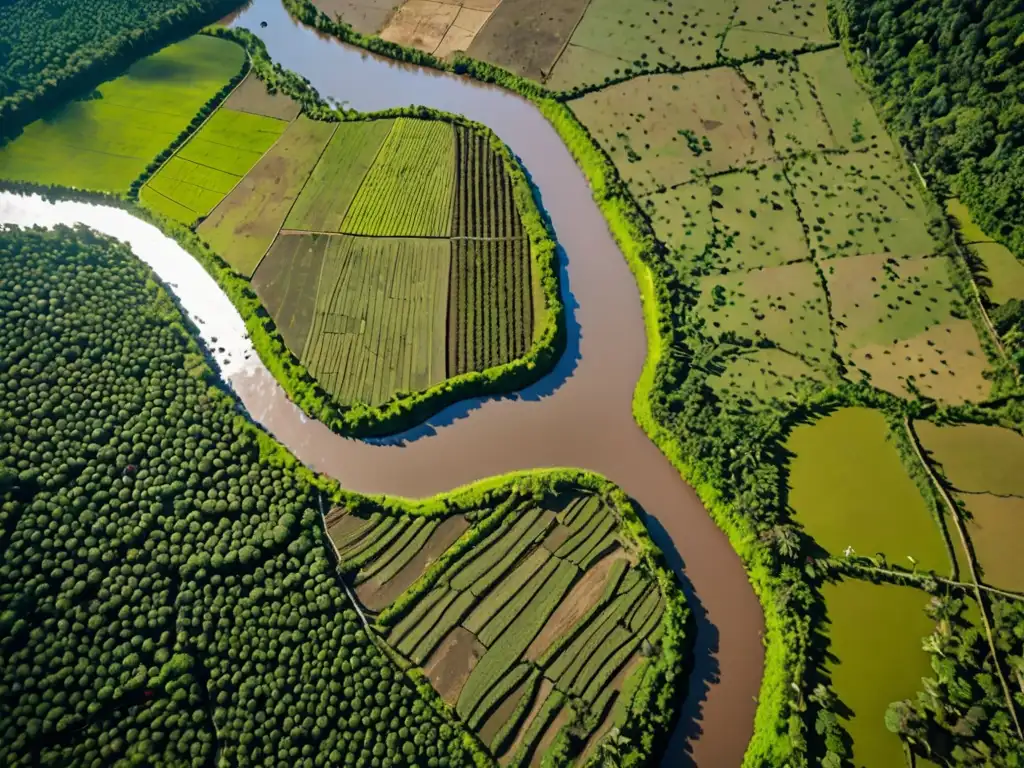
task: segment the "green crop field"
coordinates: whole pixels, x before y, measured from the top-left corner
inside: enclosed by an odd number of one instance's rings
[[[467,512],[474,527],[444,552],[436,549],[429,555],[435,566],[425,566],[421,531],[442,529],[449,522],[378,514],[371,517],[331,512],[326,523],[343,571],[364,587],[399,564],[414,563],[422,581],[405,581],[406,592],[389,591],[389,598],[404,605],[400,615],[385,622],[382,629],[391,647],[421,667],[443,696],[503,759],[546,737],[530,728],[544,699],[552,692],[605,708],[619,694],[627,676],[621,672],[636,668],[644,647],[657,645],[666,597],[648,571],[634,567],[631,539],[621,531],[611,508],[600,498],[576,492],[573,496],[547,497],[538,506],[533,499]],[[383,621],[390,610],[379,600],[372,605]],[[583,728],[592,732],[600,722],[596,720]]]
[[[455,197],[452,213],[453,219],[451,234],[456,237],[519,238],[524,236],[520,215],[515,203],[511,180],[504,168],[503,160],[490,146],[485,136],[462,127],[456,127],[456,161],[457,170]]]
[[[393,126],[392,119],[340,123],[309,179],[288,215],[284,225],[286,229],[319,232],[339,232],[352,201]]]
[[[145,206],[189,226],[210,213],[253,167],[264,153],[275,143],[288,126],[287,121],[220,108],[203,125],[146,183],[140,191],[140,199]]]
[[[828,623],[826,629],[829,639],[827,670],[834,690],[847,714],[840,721],[852,738],[852,764],[859,766],[904,766],[904,751],[899,738],[887,730],[885,723],[886,709],[891,702],[914,697],[921,686],[921,678],[933,675],[928,655],[921,650],[922,641],[935,627],[923,611],[928,599],[927,593],[911,588],[889,585],[877,585],[855,580],[845,580],[838,583],[826,583],[823,587]]]
[[[133,64],[123,75],[100,85],[95,91],[65,105],[49,117],[32,123],[15,139],[0,149],[0,178],[123,194],[157,156],[187,127],[201,107],[232,79],[242,67],[244,51],[230,41],[199,35],[170,46]]]
[[[740,72],[753,84],[772,129],[776,151],[783,153],[791,153],[836,148],[836,143],[807,75],[799,68],[800,58],[792,59],[766,60],[743,65]]]
[[[298,235],[314,244],[318,238],[328,238],[316,300],[316,310],[301,360],[326,390],[343,402],[378,404],[390,398],[397,390],[420,391],[445,379],[445,334],[449,256],[447,240],[381,239],[341,236]]]
[[[381,147],[377,159],[371,167],[353,200],[342,225],[342,231],[349,234],[393,236],[446,237],[450,234],[452,201],[455,172],[454,134],[451,125],[443,122],[398,118]]]
[[[938,575],[949,575],[952,565],[943,542],[940,525],[903,467],[895,447],[887,442],[887,426],[882,413],[864,408],[845,408],[808,425],[797,426],[787,441],[786,448],[793,454],[788,473],[788,500],[797,520],[821,548],[834,555],[840,555],[850,546],[859,555],[870,557],[882,552],[890,562],[909,568],[908,556],[915,558],[921,568],[934,570]]]
[[[288,127],[275,144],[199,226],[198,232],[235,271],[245,276],[251,276],[276,237],[287,216],[334,132],[334,124],[314,121],[301,116]]]
[[[532,342],[533,327],[529,245],[528,240],[477,240],[457,239],[452,241],[452,255],[449,293],[448,364],[449,375],[484,369],[511,361],[526,354]]]

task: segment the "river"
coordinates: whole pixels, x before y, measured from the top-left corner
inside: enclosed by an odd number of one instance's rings
[[[550,220],[560,247],[563,297],[567,306],[568,340],[566,353],[551,375],[514,395],[476,399],[451,406],[410,432],[377,441],[341,438],[294,406],[252,349],[238,313],[213,280],[189,254],[155,228],[118,209],[0,194],[0,223],[52,225],[79,222],[127,242],[176,294],[220,368],[220,373],[252,416],[305,463],[356,491],[420,497],[514,470],[547,467],[579,467],[601,473],[624,489],[643,508],[651,535],[679,576],[696,619],[697,634],[691,683],[681,717],[663,760],[663,766],[739,766],[751,734],[763,664],[763,616],[740,561],[695,494],[632,418],[632,399],[647,347],[639,294],[632,275],[592,197],[587,181],[553,128],[530,103],[508,92],[455,76],[393,62],[338,43],[294,22],[277,0],[257,0],[231,22],[261,36],[273,60],[307,78],[322,95],[364,112],[416,104],[460,114],[489,126],[522,161]]]

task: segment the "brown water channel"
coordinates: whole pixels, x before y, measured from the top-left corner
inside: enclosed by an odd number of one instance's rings
[[[321,95],[362,111],[419,104],[467,116],[488,126],[518,155],[529,174],[561,245],[563,295],[568,311],[568,349],[556,370],[538,383],[511,396],[472,400],[450,407],[414,430],[385,440],[363,441],[342,438],[303,415],[287,398],[274,379],[251,354],[240,319],[209,279],[174,243],[121,211],[0,196],[0,220],[45,224],[80,221],[128,240],[179,296],[215,356],[222,346],[221,371],[253,418],[270,431],[302,461],[356,491],[420,497],[514,470],[548,467],[580,467],[601,473],[623,488],[644,509],[649,530],[680,577],[697,620],[695,665],[683,713],[662,764],[669,766],[739,766],[751,734],[763,663],[763,616],[739,560],[694,493],[632,419],[632,399],[647,347],[639,294],[634,279],[591,196],[589,186],[555,131],[532,105],[517,96],[458,77],[401,65],[341,44],[294,22],[277,0],[258,0],[232,20],[262,37],[273,60],[307,78]]]

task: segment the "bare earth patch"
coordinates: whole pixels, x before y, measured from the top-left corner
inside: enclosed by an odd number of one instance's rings
[[[968,534],[983,571],[983,582],[997,588],[1016,591],[1024,591],[1024,568],[1020,567],[1019,544],[1024,536],[1024,498],[1014,496],[1004,497],[987,494],[960,494],[973,518],[967,522]]]
[[[550,680],[543,678],[539,686],[532,707],[520,726],[515,740],[506,751],[500,756],[499,761],[502,765],[507,765],[518,751],[522,741],[532,722],[537,716],[545,701],[552,692],[554,687]]]
[[[460,626],[450,632],[430,657],[424,669],[426,675],[435,689],[447,703],[454,707],[465,683],[476,664],[487,650],[471,632]]]
[[[615,551],[605,556],[586,572],[563,600],[526,651],[525,656],[527,660],[533,661],[540,657],[555,640],[570,630],[576,623],[601,597],[610,571],[615,562],[626,558],[626,553],[618,547]]]
[[[415,556],[392,578],[383,585],[374,579],[370,579],[357,587],[356,593],[363,605],[371,610],[378,611],[391,604],[417,580],[437,558],[447,550],[462,534],[470,526],[462,515],[455,515],[442,522]]]
[[[352,25],[355,30],[365,35],[377,34],[387,23],[395,7],[400,4],[401,0],[313,0],[313,4],[332,19],[340,16],[344,22]]]
[[[502,702],[486,720],[479,730],[478,735],[485,745],[490,745],[501,728],[509,719],[517,707],[529,684],[529,678],[527,678],[510,694]]]
[[[380,34],[383,39],[422,50],[444,58],[457,51],[466,51],[501,0],[406,0],[395,12]]]
[[[548,727],[533,753],[530,763],[531,766],[540,766],[545,756],[551,747],[558,733],[565,725],[568,722],[570,711],[568,707],[563,707],[552,723]]]

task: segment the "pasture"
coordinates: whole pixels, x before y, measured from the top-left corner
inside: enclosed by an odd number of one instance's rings
[[[449,521],[386,515],[329,517],[328,528],[342,567],[359,589],[375,580],[386,586],[399,574],[426,573],[423,581],[409,583],[405,593],[389,590],[390,597],[403,601],[404,611],[380,625],[391,648],[423,669],[434,687],[504,764],[515,757],[527,763],[538,760],[560,729],[571,722],[588,733],[610,726],[612,704],[627,694],[646,652],[658,644],[666,597],[646,569],[637,568],[633,542],[620,528],[615,512],[597,497],[576,492],[569,497],[548,497],[469,513],[464,517],[473,527],[445,551],[436,548],[429,559],[417,556]],[[622,713],[629,712],[629,701],[620,701]]]
[[[725,350],[720,372],[716,369],[708,378],[708,383],[717,394],[734,402],[738,400],[744,404],[765,403],[775,400],[791,400],[796,393],[811,390],[829,382],[829,373],[816,363],[810,363],[802,356],[777,348],[752,348]]]
[[[529,244],[525,238],[497,240],[454,239],[452,245],[448,322],[448,376],[481,370],[509,362],[526,354],[532,342],[533,314]]]
[[[903,466],[897,450],[888,440],[888,424],[880,412],[865,408],[843,408],[810,424],[800,425],[793,430],[786,443],[786,450],[792,454],[787,476],[788,502],[796,520],[821,548],[834,556],[841,556],[848,546],[859,556],[872,556],[881,553],[889,562],[909,568],[912,556],[922,568],[944,576],[950,574],[952,566],[943,541],[942,529]]]
[[[266,153],[199,226],[198,232],[235,271],[247,277],[251,276],[273,242],[318,160],[334,132],[335,124],[315,121],[303,116],[292,122],[271,149]]]
[[[199,110],[242,69],[244,50],[233,42],[198,34],[134,63],[123,75],[102,84],[93,92],[63,106],[48,117],[29,124],[20,135],[0,149],[0,178],[121,194],[189,124]]]
[[[446,347],[445,342],[449,264],[449,243],[444,240],[303,235],[279,237],[328,238],[316,299],[316,309],[301,360],[323,388],[343,403],[363,402],[375,406],[391,398],[398,391],[422,391],[446,378]]]
[[[725,35],[721,50],[723,56],[740,59],[752,56],[762,51],[793,51],[831,42],[831,36],[828,29],[826,3],[807,0],[738,0],[735,11]]]
[[[725,271],[772,267],[810,259],[810,254],[799,217],[780,165],[770,164],[757,169],[716,176],[711,182],[712,213],[717,229],[717,241],[713,257],[713,267]]]
[[[936,246],[928,230],[928,219],[922,199],[907,175],[907,170],[896,157],[874,153],[850,153],[843,155],[821,155],[797,158],[788,164],[787,169],[802,216],[810,229],[811,245],[817,258],[868,254],[891,253],[897,256],[919,256],[933,253]]]
[[[367,172],[376,158],[393,125],[393,119],[340,123],[283,224],[285,229],[319,232],[339,232],[349,208]]]
[[[375,236],[446,237],[450,234],[452,198],[455,173],[454,133],[451,125],[445,122],[398,118],[383,144],[377,159],[367,173],[347,212],[342,227],[343,233]]]
[[[768,60],[746,64],[741,67],[741,72],[752,84],[771,127],[776,151],[785,154],[836,148],[836,143],[806,74],[799,69],[798,59]]]
[[[148,208],[190,226],[211,212],[274,144],[288,126],[287,121],[221,108],[216,111],[203,125],[147,182],[140,191],[140,200]]]
[[[773,158],[773,152],[768,136],[768,126],[749,87],[733,69],[719,68],[713,70],[646,76],[606,88],[570,102],[571,109],[611,157],[634,195],[641,196],[662,188],[679,185],[710,173],[717,173],[750,163],[760,163]]]
[[[271,94],[264,83],[251,71],[247,76],[224,102],[222,106],[232,110],[270,117],[290,122],[297,117],[301,109],[300,105],[289,97],[279,92]]]
[[[909,587],[873,584],[856,580],[844,580],[837,583],[825,583],[822,588],[827,610],[829,646],[827,666],[835,692],[849,714],[840,716],[840,722],[852,738],[852,764],[858,766],[901,766],[905,764],[902,745],[899,738],[885,727],[885,713],[891,702],[914,697],[921,688],[921,678],[933,675],[927,654],[921,648],[922,640],[934,630],[934,625],[924,612],[929,594]]]
[[[702,182],[693,182],[661,191],[657,191],[638,199],[638,203],[650,219],[651,225],[657,237],[671,248],[680,262],[692,264],[702,255],[713,242],[715,223],[711,212],[712,198],[709,186]]]
[[[966,246],[980,262],[980,267],[973,267],[975,281],[991,304],[1000,305],[1012,299],[1024,299],[1024,267],[1011,251],[1003,245],[992,240],[974,223],[967,208],[956,199],[950,199],[946,205],[947,211]]]

